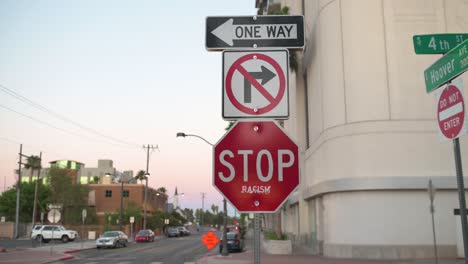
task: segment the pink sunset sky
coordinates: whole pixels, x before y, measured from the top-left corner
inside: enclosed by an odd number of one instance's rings
[[[210,145],[195,137],[176,138],[177,132],[200,135],[214,144],[224,135],[228,122],[222,119],[221,109],[222,75],[222,53],[205,50],[205,21],[207,16],[246,16],[256,14],[255,0],[229,1],[225,0],[195,1],[45,1],[27,1],[7,0],[0,3],[0,119],[0,191],[7,189],[15,183],[19,149],[22,143],[24,155],[38,155],[42,152],[44,167],[48,167],[48,162],[61,159],[70,159],[82,162],[87,167],[97,167],[97,159],[112,159],[118,171],[131,170],[135,172],[146,169],[146,151],[141,147],[148,144],[158,145],[159,149],[151,153],[149,168],[150,176],[149,185],[154,188],[165,186],[172,196],[177,185],[179,193],[186,194],[178,200],[182,207],[201,208],[202,192],[206,193],[205,210],[215,203],[222,209],[222,197],[212,185],[212,150]]]

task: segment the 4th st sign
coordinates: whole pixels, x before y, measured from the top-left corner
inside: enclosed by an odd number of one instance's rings
[[[245,16],[241,17],[207,17],[206,22],[206,48],[209,50],[220,50],[236,48],[261,48],[270,47],[293,48],[303,48],[304,44],[304,27],[303,16]]]

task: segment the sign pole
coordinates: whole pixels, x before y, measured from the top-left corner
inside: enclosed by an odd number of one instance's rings
[[[455,138],[453,141],[456,172],[459,198],[460,210],[461,223],[463,236],[464,251],[465,257],[465,264],[468,264],[468,229],[466,209],[466,202],[465,198],[462,165],[460,147],[459,142],[459,138]]]
[[[435,189],[433,183],[432,185],[432,180],[429,180],[428,190],[429,194],[430,202],[430,211],[432,219],[432,225],[433,239],[434,249],[435,259],[435,263],[438,264],[438,255],[437,246],[436,235],[434,219],[434,214],[435,210],[434,205],[434,199],[436,190]]]
[[[260,253],[261,249],[260,244],[260,224],[259,213],[254,213],[254,264],[260,264]]]

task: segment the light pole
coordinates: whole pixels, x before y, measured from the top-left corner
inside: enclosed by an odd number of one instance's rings
[[[223,239],[222,241],[223,245],[221,255],[225,256],[229,255],[227,248],[227,202],[225,198],[223,198],[223,207],[224,211],[223,218]],[[192,134],[187,134],[183,132],[178,132],[175,137],[186,137],[190,136],[192,137],[196,137],[202,140],[214,148],[214,144],[211,143],[202,137],[198,135]]]

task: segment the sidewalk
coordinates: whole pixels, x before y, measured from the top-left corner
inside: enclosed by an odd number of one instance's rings
[[[38,247],[34,248],[22,248],[14,250],[10,250],[6,252],[0,252],[0,264],[14,263],[17,264],[27,264],[48,263],[63,260],[71,259],[74,257],[71,253],[77,252],[85,249],[94,248],[95,246],[95,240],[87,240],[82,243],[78,242],[70,243],[50,243],[45,246]]]
[[[260,263],[269,264],[306,264],[304,263],[311,264],[435,264],[435,259],[411,260],[384,260],[362,259],[353,259],[331,258],[305,254],[301,252],[295,252],[293,247],[293,251],[292,255],[274,255],[266,253],[262,250],[260,256]],[[240,253],[231,253],[227,256],[220,255],[218,247],[216,247],[195,262],[198,264],[254,264],[253,239],[253,235],[250,229],[246,234],[246,238],[245,240],[246,246],[244,251]],[[464,259],[439,259],[438,264],[464,264]]]

